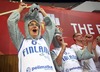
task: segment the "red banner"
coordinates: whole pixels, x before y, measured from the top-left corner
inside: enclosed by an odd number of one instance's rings
[[[79,32],[83,34],[83,35],[86,34],[91,34],[95,37],[94,38],[99,35],[100,35],[100,13],[96,13],[84,12],[75,11],[67,10],[63,8],[52,7],[46,6],[41,6],[43,9],[44,7],[44,9],[53,20],[58,26],[59,24],[61,28],[62,27],[64,32],[63,35],[65,39],[65,40],[69,45],[69,46],[74,42],[72,38],[72,36],[75,32]],[[0,21],[1,19],[0,24],[0,53],[3,54],[17,54],[17,51],[15,47],[10,38],[7,25],[7,19],[10,14],[7,14],[0,16]],[[16,3],[8,2],[4,0],[5,1],[1,1],[0,4],[0,13],[16,9],[18,7],[19,3]],[[19,21],[19,26],[23,34],[24,34],[24,24],[22,20],[24,18],[21,18],[20,23]],[[27,9],[24,11],[23,11],[21,15],[23,16],[21,17],[23,17],[25,13],[26,12],[29,10]],[[51,48],[52,50],[52,45]]]

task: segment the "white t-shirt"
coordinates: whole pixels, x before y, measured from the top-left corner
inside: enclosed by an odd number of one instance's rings
[[[36,40],[32,39],[34,40],[26,40],[25,38],[22,44],[21,49],[20,49],[18,54],[19,60],[19,72],[56,72],[52,59],[50,53],[50,51],[48,47],[43,38]]]
[[[62,70],[59,72],[82,72],[82,69],[77,59],[77,57],[73,49],[67,48],[66,49],[63,55],[62,62]],[[61,50],[61,48],[56,48],[54,49],[53,49],[51,53],[53,53],[53,60],[55,60],[59,54]]]
[[[97,56],[100,57],[100,46],[96,45],[96,48]],[[95,62],[98,72],[100,72],[100,62],[98,61],[99,62]]]
[[[96,51],[99,58],[100,56],[100,46],[96,45]]]
[[[81,65],[83,68],[83,70],[88,70],[90,72],[97,72],[96,66],[93,60],[93,58],[92,58],[85,60],[81,60]],[[82,47],[76,44],[73,44],[71,47],[73,50],[77,52],[78,51],[82,49]]]

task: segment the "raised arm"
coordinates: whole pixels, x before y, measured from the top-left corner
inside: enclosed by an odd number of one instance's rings
[[[87,48],[92,54],[93,47],[92,49],[93,40],[93,36],[91,34],[87,34],[85,35],[87,42]]]
[[[19,8],[10,15],[7,22],[8,22],[8,27],[10,35],[11,38],[14,44],[18,50],[19,50],[21,43],[22,42],[24,37],[20,31],[18,27],[18,22],[20,18],[20,14],[25,7],[26,9],[27,5],[25,3],[21,3],[19,6]]]
[[[46,30],[43,36],[43,37],[45,40],[48,46],[49,48],[52,41],[55,31],[55,25],[51,19],[51,18],[46,15],[48,14],[44,11],[45,10],[41,8],[40,11],[44,17],[44,19]]]
[[[51,55],[55,65],[56,65],[56,68],[60,71],[62,71],[63,67],[62,69],[62,63],[63,65],[62,61],[64,53],[67,47],[66,47],[68,44],[64,42],[64,38],[62,37],[63,29],[61,27],[57,26],[56,27],[55,34],[53,40],[53,44],[55,48],[54,49],[54,50],[51,51]],[[56,53],[55,49],[59,49],[58,50],[58,53]]]
[[[58,55],[54,50],[51,51],[51,55],[55,66],[57,69],[57,70],[62,71],[63,67],[62,69],[62,60],[64,53],[66,49],[66,43],[62,43],[60,52],[59,53]]]

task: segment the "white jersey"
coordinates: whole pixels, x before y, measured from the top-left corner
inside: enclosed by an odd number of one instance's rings
[[[62,62],[62,71],[60,72],[82,72],[82,69],[77,59],[77,57],[73,49],[67,48],[66,49],[63,55]],[[57,48],[52,51],[57,55],[55,55],[53,56],[57,56],[55,57],[53,58],[58,58],[56,57],[58,56],[61,50],[61,48]]]
[[[93,58],[92,58],[85,60],[81,60],[81,64],[83,68],[83,70],[88,70],[90,72],[97,72],[96,66],[93,60]],[[78,50],[82,50],[82,47],[76,44],[73,44],[71,47],[73,50],[77,52]]]
[[[96,52],[98,57],[100,57],[100,46],[96,45]],[[95,62],[98,72],[100,72],[100,62],[98,61],[96,62]]]
[[[100,57],[100,46],[96,45],[96,48],[97,56]]]
[[[19,60],[19,72],[56,72],[54,67],[50,53],[50,51],[48,47],[43,38],[36,40],[32,39],[34,40],[26,40],[25,38],[22,44],[21,48],[18,54]]]

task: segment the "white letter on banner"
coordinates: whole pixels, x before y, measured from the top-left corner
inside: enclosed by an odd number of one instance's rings
[[[87,24],[87,28],[88,28],[90,34],[94,34],[96,33],[92,32],[93,28],[89,28],[93,25],[90,24]]]
[[[75,23],[71,23],[72,27],[73,26],[75,34],[76,32],[77,34],[77,29],[76,28],[77,24]]]
[[[55,21],[56,25],[60,25],[60,23],[59,18],[55,18]]]
[[[54,14],[47,14],[52,20],[52,21],[57,25],[55,26],[60,25],[60,21],[58,17],[57,19]]]
[[[79,29],[81,34],[82,34],[82,30],[85,30],[86,34],[88,34],[88,32],[84,23],[83,26],[85,27],[81,27],[79,23],[78,25]]]
[[[97,25],[96,26],[97,30],[100,35],[100,24],[99,24]]]

